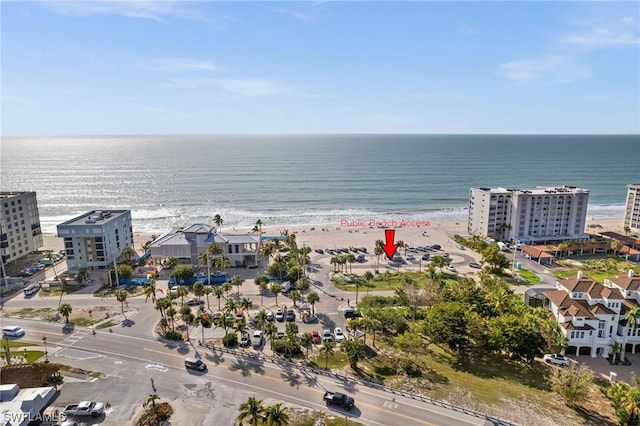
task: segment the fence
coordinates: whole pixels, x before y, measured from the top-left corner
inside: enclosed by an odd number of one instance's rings
[[[295,367],[304,372],[338,379],[344,381],[351,382],[355,382],[365,386],[372,387],[394,395],[398,395],[418,401],[486,420],[497,426],[518,426],[514,423],[479,412],[452,404],[445,401],[434,399],[417,393],[405,391],[388,387],[371,380],[347,376],[327,370],[322,369],[292,362],[280,357],[270,357],[266,356],[261,353],[253,352],[249,358],[257,358],[263,361],[279,364],[286,363],[291,367]],[[241,350],[232,349],[221,346],[203,344],[199,342],[201,346],[204,346],[213,351],[218,350],[236,356],[245,356],[249,354]]]

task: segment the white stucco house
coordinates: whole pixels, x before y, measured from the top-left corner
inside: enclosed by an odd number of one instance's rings
[[[640,324],[636,327],[624,318],[625,313],[632,308],[640,305],[640,278],[631,269],[626,276],[607,279],[603,285],[579,272],[578,276],[556,281],[556,289],[543,292],[547,300],[547,307],[559,325],[561,331],[568,339],[568,345],[564,353],[574,355],[588,355],[592,357],[608,357],[611,353],[613,344],[617,342],[622,349],[620,359],[624,359],[624,352],[635,353],[640,352]]]
[[[259,261],[259,238],[248,234],[230,234],[218,232],[215,227],[204,224],[194,224],[185,228],[174,228],[156,239],[149,246],[149,251],[152,259],[161,262],[170,257],[174,257],[182,262],[197,265],[199,253],[207,250],[213,244],[217,244],[229,260],[232,266],[246,266],[257,265]]]

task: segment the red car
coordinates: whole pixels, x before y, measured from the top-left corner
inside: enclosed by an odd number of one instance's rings
[[[312,338],[312,343],[315,344],[319,344],[321,341],[321,337],[318,331],[319,330],[314,330],[311,332]]]

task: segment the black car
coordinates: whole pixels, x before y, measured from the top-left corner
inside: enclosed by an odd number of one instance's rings
[[[476,269],[481,269],[482,267],[479,263],[475,262],[471,262],[470,264],[469,262],[469,266]]]
[[[439,250],[441,249],[441,245],[435,244],[431,246],[432,249]]]
[[[286,313],[286,321],[295,321],[295,312],[292,310],[288,310]]]
[[[426,253],[427,254],[422,255],[421,259],[424,261],[429,261],[430,259],[430,254]]]
[[[324,251],[321,249],[315,249],[315,252],[319,254],[324,254]]]
[[[336,405],[341,407],[348,411],[354,406],[354,399],[342,393],[326,391],[323,398],[327,406],[332,405]]]

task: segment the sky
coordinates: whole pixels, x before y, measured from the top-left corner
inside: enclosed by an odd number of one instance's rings
[[[640,2],[520,1],[489,2],[437,1],[386,2],[344,1],[251,2],[161,1],[1,1],[1,135],[148,134],[423,133],[640,134]]]

